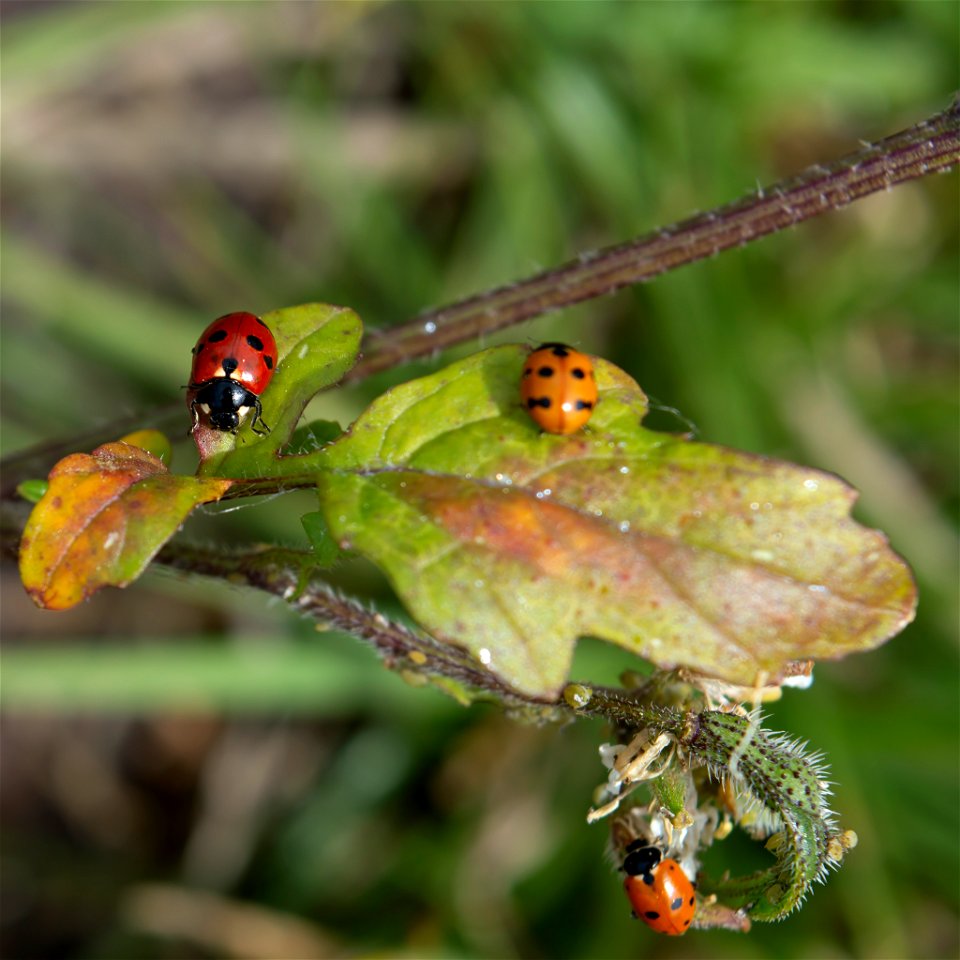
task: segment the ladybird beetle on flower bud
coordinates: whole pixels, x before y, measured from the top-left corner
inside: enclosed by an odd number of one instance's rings
[[[657,848],[639,840],[629,844],[623,864],[625,874],[624,887],[633,908],[634,915],[656,931],[668,935],[675,936],[684,934],[693,920],[696,908],[694,886],[675,859],[664,858]]]
[[[521,396],[523,405],[537,425],[546,432],[567,435],[576,432],[590,419],[597,402],[598,394],[593,367],[589,357],[562,343],[547,343],[532,351],[525,362],[521,383]]]
[[[273,375],[277,353],[276,341],[271,331],[260,318],[249,312],[234,312],[216,319],[204,330],[193,349],[193,361],[187,399],[193,418],[192,432],[197,428],[201,413],[215,430],[235,432],[252,408],[255,414],[252,425],[253,431],[262,436],[270,430],[262,419],[260,395],[265,390]]]

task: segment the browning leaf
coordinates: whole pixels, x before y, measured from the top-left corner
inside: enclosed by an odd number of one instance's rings
[[[33,510],[25,528],[20,547],[20,571],[25,588],[38,606],[61,611],[77,604],[105,585],[126,586],[140,575],[153,556],[176,531],[196,504],[219,499],[233,483],[222,479],[200,479],[169,474],[159,457],[125,441],[102,445],[91,454],[73,454],[60,461],[50,473],[48,490]]]
[[[566,678],[576,637],[589,633],[620,644],[662,668],[681,666],[739,685],[779,680],[794,660],[838,657],[881,644],[914,616],[915,588],[908,568],[879,532],[859,526],[849,515],[856,493],[840,479],[824,472],[643,429],[646,396],[624,372],[602,360],[595,361],[601,402],[586,429],[569,437],[541,434],[519,405],[516,392],[526,348],[511,344],[474,355],[430,376],[402,385],[375,401],[343,438],[324,451],[319,502],[336,539],[382,566],[414,616],[438,638],[464,646],[498,675],[528,695],[553,697]]]

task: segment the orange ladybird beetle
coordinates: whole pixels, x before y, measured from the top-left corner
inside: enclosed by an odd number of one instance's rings
[[[597,403],[598,393],[592,364],[589,357],[562,343],[547,343],[532,351],[526,360],[521,383],[521,398],[532,419],[546,432],[565,435],[575,433],[589,420]]]
[[[684,934],[693,920],[696,908],[694,887],[676,860],[663,857],[657,848],[639,840],[631,843],[627,850],[623,865],[626,875],[624,887],[633,907],[634,915],[656,931],[668,935],[675,936]]]

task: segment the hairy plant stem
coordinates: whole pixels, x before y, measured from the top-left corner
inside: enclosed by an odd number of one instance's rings
[[[630,242],[585,254],[556,268],[437,309],[430,310],[372,340],[363,359],[345,378],[356,382],[372,374],[478,336],[651,279],[666,272],[756,240],[848,204],[876,192],[936,172],[944,172],[960,162],[960,98],[946,110],[878,143],[865,143],[862,148],[831,163],[815,165],[795,176],[778,182],[711,211],[646,234]]]
[[[524,706],[536,703],[513,690],[484,668],[469,653],[388,618],[339,593],[314,572],[314,560],[309,552],[277,548],[228,552],[221,549],[212,550],[180,543],[173,543],[163,547],[155,561],[166,567],[248,586],[280,598],[298,612],[316,621],[318,630],[342,630],[375,647],[388,668],[429,679],[444,678],[477,692],[489,694],[507,705]]]
[[[430,682],[451,681],[458,686],[444,688],[462,700],[493,699],[511,709],[528,711],[528,718],[544,721],[584,716],[603,718],[617,726],[634,728],[653,723],[680,736],[686,721],[686,713],[651,704],[640,697],[619,689],[569,684],[556,700],[537,699],[512,689],[467,652],[391,619],[339,593],[317,574],[310,552],[278,548],[228,551],[172,542],[161,550],[155,561],[166,567],[241,584],[275,596],[305,616],[317,621],[317,630],[338,629],[365,641],[377,651],[387,667],[409,677],[419,676]]]

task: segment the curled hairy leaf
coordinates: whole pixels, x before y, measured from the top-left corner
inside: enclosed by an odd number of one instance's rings
[[[775,864],[748,876],[712,880],[704,875],[700,883],[702,893],[714,893],[728,906],[745,908],[752,919],[764,921],[780,920],[798,906],[814,881],[823,880],[829,870],[843,858],[845,833],[838,828],[828,802],[830,791],[823,759],[782,734],[770,734],[759,727],[759,718],[706,710],[690,718],[681,741],[691,758],[705,764],[716,779],[728,779],[739,796],[739,805],[756,819],[759,811],[772,815],[779,828],[767,845],[775,857]]]

